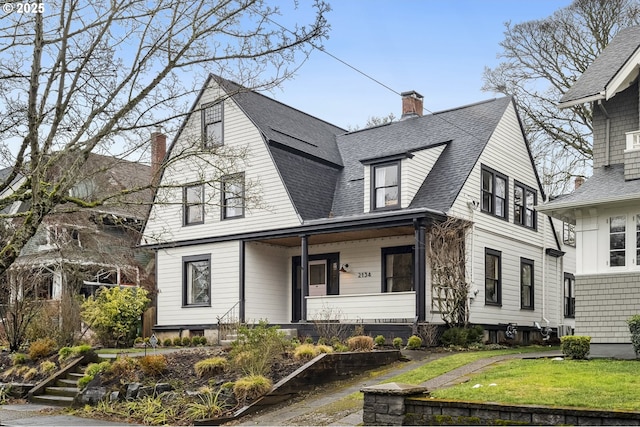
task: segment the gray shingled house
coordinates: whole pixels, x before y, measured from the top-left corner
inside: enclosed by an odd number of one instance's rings
[[[512,98],[501,98],[423,116],[423,97],[414,91],[403,94],[401,120],[352,133],[217,76],[210,76],[167,154],[168,162],[143,235],[143,244],[156,251],[158,335],[204,334],[215,340],[218,336],[218,321],[232,317],[244,322],[267,321],[285,328],[304,329],[315,320],[364,324],[370,334],[409,335],[414,324],[443,324],[436,306],[436,290],[432,287],[427,246],[430,227],[453,216],[471,221],[463,247],[471,323],[485,326],[487,341],[503,341],[508,325],[518,325],[517,341],[535,340],[535,322],[555,332],[571,330],[574,319],[564,314],[563,274],[573,272],[573,259],[568,259],[550,218],[533,210],[543,194]],[[179,161],[182,152],[199,152],[199,160]]]
[[[575,223],[577,250],[577,261],[575,290],[576,306],[575,310],[576,334],[592,336],[591,354],[597,356],[633,357],[634,353],[626,320],[633,315],[640,313],[640,172],[640,99],[638,79],[640,59],[640,27],[636,26],[621,30],[561,99],[558,107],[563,108],[578,104],[591,103],[593,114],[593,175],[571,194],[539,207],[539,210],[562,220]]]

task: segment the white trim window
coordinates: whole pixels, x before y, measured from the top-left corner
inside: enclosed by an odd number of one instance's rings
[[[624,267],[626,264],[626,216],[622,215],[609,217],[609,267]]]
[[[400,206],[400,161],[377,165],[372,166],[373,177],[372,182],[372,210],[390,208],[395,208]]]

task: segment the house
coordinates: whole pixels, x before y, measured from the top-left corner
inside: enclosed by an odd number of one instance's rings
[[[640,178],[640,137],[638,67],[640,60],[640,26],[621,30],[560,100],[559,108],[565,108],[579,104],[591,104],[593,115],[593,175],[571,194],[540,206],[538,210],[575,225],[577,255],[575,283],[575,320],[576,334],[591,336],[591,356],[635,357],[626,320],[631,316],[640,313],[640,296],[637,289],[640,279]]]
[[[3,288],[3,299],[24,295],[47,301],[48,313],[62,325],[64,315],[77,320],[78,313],[71,309],[76,295],[93,295],[102,286],[143,286],[151,290],[155,288],[153,281],[153,254],[137,248],[142,227],[147,216],[153,193],[150,188],[137,192],[128,192],[133,189],[149,187],[154,169],[158,169],[166,149],[166,136],[155,132],[152,136],[153,152],[157,158],[153,166],[92,153],[77,172],[75,184],[69,189],[69,195],[88,202],[123,193],[95,207],[79,209],[71,204],[65,204],[58,206],[46,216],[33,236],[22,249],[19,256],[7,271]],[[29,210],[29,201],[18,200],[6,206],[2,213],[12,221],[20,222],[20,213]],[[51,180],[60,179],[54,174],[57,167],[66,168],[69,158],[61,155],[52,171]],[[8,197],[12,191],[17,191],[25,177],[19,175],[3,197]]]
[[[512,98],[501,98],[423,116],[423,97],[414,91],[404,93],[402,120],[352,133],[217,76],[210,76],[169,150],[156,200],[143,233],[143,246],[156,250],[157,335],[204,334],[215,341],[219,325],[232,317],[248,323],[264,320],[307,335],[313,322],[327,321],[364,325],[370,333],[391,336],[409,336],[415,324],[439,325],[444,323],[436,307],[442,291],[433,286],[427,250],[430,229],[452,216],[471,221],[463,243],[464,280],[469,283],[469,321],[484,326],[487,340],[498,343],[517,325],[517,341],[539,339],[538,323],[545,333],[572,330],[573,318],[563,316],[563,274],[573,272],[573,261],[565,262],[565,251],[550,218],[533,210],[535,205],[544,197]],[[180,161],[184,153],[197,153]]]

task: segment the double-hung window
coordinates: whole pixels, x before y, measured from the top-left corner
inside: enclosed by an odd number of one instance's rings
[[[382,275],[383,279],[382,288],[382,292],[401,292],[414,290],[414,262],[413,246],[402,246],[398,247],[382,248]]]
[[[514,223],[530,228],[536,229],[536,214],[534,207],[537,201],[537,192],[531,188],[516,182],[514,186]]]
[[[376,165],[372,165],[372,210],[378,209],[393,208],[400,207],[400,161]]]
[[[189,225],[200,224],[204,223],[204,184],[197,184],[183,187],[183,225]]]
[[[210,255],[199,255],[183,257],[183,306],[211,306],[211,259]]]
[[[222,189],[221,193],[222,197],[222,219],[238,218],[244,216],[244,196],[245,184],[244,173],[227,176],[222,179]]]
[[[626,255],[626,216],[623,215],[619,216],[614,216],[609,218],[609,267],[622,267],[626,265],[625,261]]]
[[[573,274],[568,273],[564,273],[564,316],[568,318],[575,318],[575,297],[574,290],[575,278]]]
[[[490,305],[501,305],[501,252],[489,248],[485,248],[485,304]]]
[[[202,130],[203,148],[211,148],[217,146],[223,145],[224,142],[223,137],[223,102],[215,102],[217,103],[206,104],[202,106],[201,121],[202,119]]]
[[[534,261],[529,259],[521,258],[520,267],[521,275],[520,273],[521,291],[521,308],[534,310]]]
[[[508,205],[508,177],[483,165],[481,170],[482,178],[481,177],[482,184],[481,207],[482,211],[489,213],[501,218],[508,219],[507,207]]]
[[[576,245],[575,225],[570,223],[564,222],[563,223],[563,243],[566,245],[570,246],[575,247]]]

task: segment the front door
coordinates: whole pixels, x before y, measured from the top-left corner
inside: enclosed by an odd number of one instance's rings
[[[327,294],[327,260],[318,260],[316,261],[309,261],[309,281],[308,279],[309,287],[309,296],[323,296]]]
[[[307,294],[309,296],[339,295],[339,253],[330,253],[326,254],[310,255],[308,263],[308,276],[309,288]],[[302,300],[301,277],[302,272],[301,263],[301,257],[297,256],[292,258],[292,321],[295,322],[302,320],[301,309]]]

